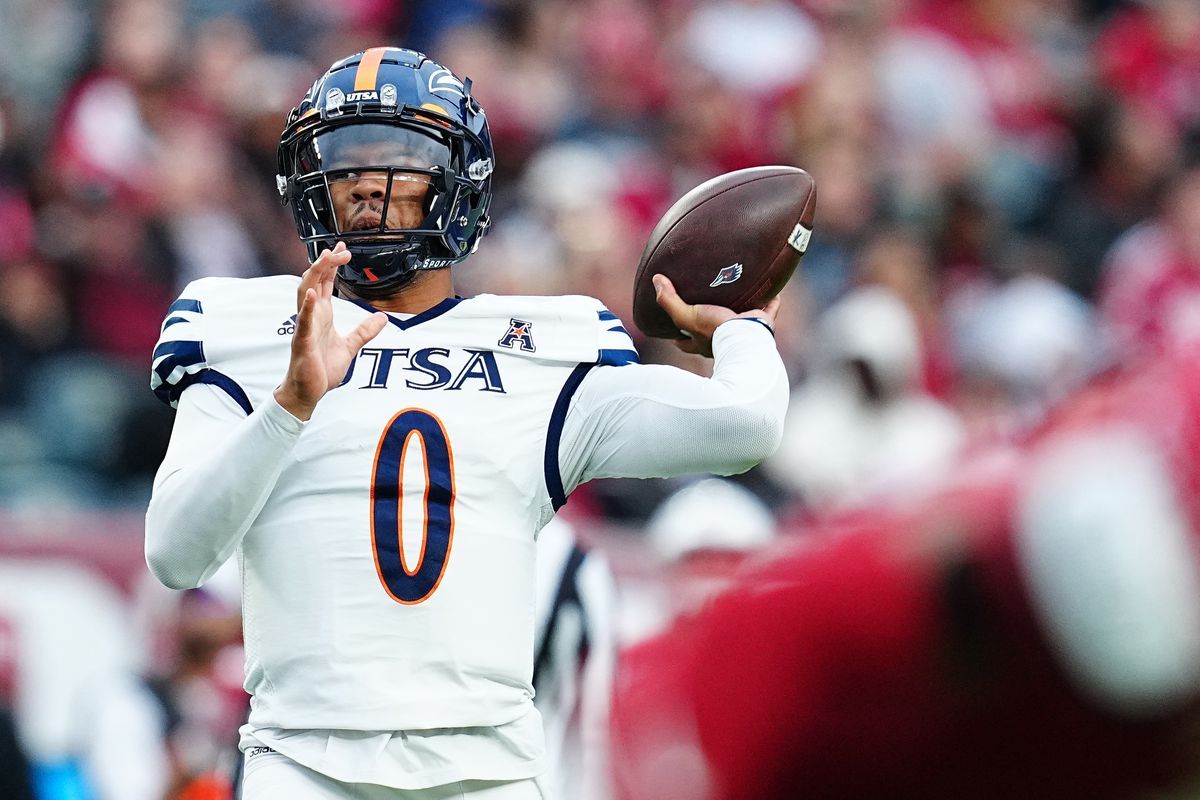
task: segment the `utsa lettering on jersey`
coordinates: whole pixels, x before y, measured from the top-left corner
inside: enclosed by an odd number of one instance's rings
[[[730,474],[750,468],[778,446],[788,384],[769,326],[777,306],[740,315],[714,306],[687,306],[665,282],[659,301],[697,348],[715,353],[711,380],[665,366],[641,365],[629,332],[600,301],[587,297],[456,296],[450,274],[488,230],[493,153],[485,115],[466,81],[418,53],[398,48],[374,48],[334,63],[291,113],[280,141],[278,187],[313,262],[303,276],[195,280],[167,311],[152,363],[151,389],[179,412],[147,512],[146,553],[151,572],[173,589],[200,585],[231,557],[241,570],[250,718],[242,731],[246,800],[301,796],[362,797],[370,786],[501,800],[543,797],[536,779],[547,767],[541,719],[532,701],[536,535],[580,484],[597,477],[657,477],[702,471]]]

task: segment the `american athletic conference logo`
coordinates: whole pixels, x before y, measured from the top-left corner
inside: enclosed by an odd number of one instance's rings
[[[498,346],[506,347],[512,349],[519,343],[521,350],[528,352],[535,352],[536,348],[533,341],[531,333],[533,322],[510,318],[510,324],[508,332],[498,341]]]

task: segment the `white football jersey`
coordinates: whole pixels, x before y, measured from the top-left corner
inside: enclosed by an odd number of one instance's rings
[[[154,357],[152,388],[180,411],[147,511],[146,563],[161,583],[177,589],[201,585],[236,553],[241,570],[251,715],[240,744],[251,756],[266,747],[337,780],[414,789],[468,780],[518,780],[540,774],[547,766],[542,724],[531,699],[534,629],[534,536],[577,485],[601,477],[662,477],[692,472],[731,474],[749,469],[777,447],[788,396],[787,376],[768,326],[755,318],[726,322],[714,331],[711,379],[667,366],[639,364],[629,335],[599,302],[586,297],[449,299],[414,317],[391,316],[391,324],[358,352],[341,385],[324,396],[307,424],[291,416],[271,396],[289,366],[298,278],[197,280],[170,309]],[[334,299],[334,324],[346,333],[373,311],[367,305]]]
[[[320,401],[274,487],[241,541],[248,690],[253,694],[252,728],[394,731],[504,725],[530,712],[534,616],[534,536],[565,499],[557,462],[558,441],[571,392],[590,365],[635,363],[637,355],[629,335],[599,301],[584,297],[485,297],[450,299],[408,320],[396,318],[358,354],[342,384]],[[290,276],[253,279],[203,279],[190,284],[168,314],[154,358],[154,389],[172,403],[187,386],[199,382],[219,386],[247,414],[268,400],[287,370],[299,279]],[[347,332],[373,311],[367,306],[334,298],[335,327]]]

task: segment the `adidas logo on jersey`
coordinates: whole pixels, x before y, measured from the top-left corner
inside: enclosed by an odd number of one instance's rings
[[[292,335],[295,331],[295,324],[297,319],[297,315],[293,315],[281,323],[277,330],[277,335]]]

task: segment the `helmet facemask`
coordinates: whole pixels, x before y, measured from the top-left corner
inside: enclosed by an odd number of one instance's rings
[[[300,135],[291,151],[294,163],[286,165],[295,177],[288,183],[286,200],[292,204],[299,230],[312,259],[342,240],[353,256],[341,277],[352,285],[354,293],[367,297],[386,295],[410,280],[417,270],[448,266],[469,253],[453,234],[461,226],[462,206],[469,204],[470,181],[456,176],[466,173],[461,139],[448,132],[387,122],[347,121],[348,125],[324,126]]]

